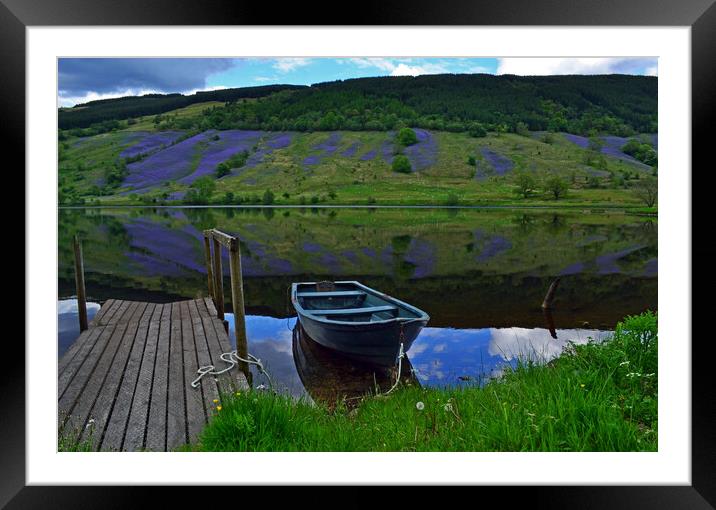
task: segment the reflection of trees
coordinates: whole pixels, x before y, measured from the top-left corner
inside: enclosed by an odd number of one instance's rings
[[[223,215],[224,217],[228,217],[227,213],[225,209],[197,208],[190,208],[182,210],[189,220],[192,225],[200,232],[216,227],[216,215],[219,214]]]
[[[553,214],[549,220],[545,222],[545,232],[553,236],[558,235],[565,231],[568,227],[565,217],[559,214]]]
[[[535,230],[536,226],[535,216],[530,214],[520,214],[512,217],[512,223],[517,226],[516,232],[523,236],[528,236]]]

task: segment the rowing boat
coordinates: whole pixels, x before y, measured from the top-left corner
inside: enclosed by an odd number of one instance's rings
[[[428,314],[415,307],[355,281],[339,281],[335,282],[304,282],[292,284],[291,299],[301,325],[310,338],[320,344],[357,360],[383,366],[391,366],[395,364],[401,351],[407,352],[415,339],[429,320]]]

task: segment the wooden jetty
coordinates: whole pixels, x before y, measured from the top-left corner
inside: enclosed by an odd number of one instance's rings
[[[211,297],[162,304],[111,299],[105,302],[96,315],[58,362],[58,432],[66,442],[91,442],[92,450],[115,451],[172,451],[194,441],[203,428],[216,413],[223,397],[234,392],[249,390],[247,366],[240,366],[220,375],[205,375],[196,388],[192,387],[199,367],[213,365],[218,371],[228,366],[219,356],[232,350],[224,320],[223,294],[219,300],[214,290],[224,293],[221,283],[220,250],[215,246],[214,254],[207,254],[209,269],[218,269],[210,283]],[[246,356],[246,335],[243,329],[237,334],[239,355]],[[232,260],[232,298],[239,293],[235,271],[241,271]],[[218,233],[226,238],[233,255],[238,258],[238,244],[223,233]],[[241,305],[237,327],[243,327],[243,296],[241,292]],[[84,298],[84,289],[78,285],[78,297]],[[207,237],[212,238],[215,231],[207,231]],[[80,251],[78,267],[82,267]]]

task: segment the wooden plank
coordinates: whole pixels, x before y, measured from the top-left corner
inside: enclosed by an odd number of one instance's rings
[[[194,442],[206,423],[207,419],[202,399],[203,395],[200,387],[194,389],[190,384],[197,376],[198,365],[195,333],[194,332],[194,324],[200,320],[194,301],[185,301],[180,304],[182,315],[182,337],[184,368],[184,379],[183,384],[186,396],[186,411],[188,439],[190,443]]]
[[[109,323],[114,323],[127,322],[136,319],[130,314],[121,314],[115,313],[111,318],[106,321]],[[146,305],[147,303],[136,301],[122,301],[122,305],[127,304],[130,306],[133,306],[132,310],[136,310],[136,307],[140,305]]]
[[[169,363],[169,352],[171,319],[171,304],[166,304],[163,308],[160,331],[158,338],[148,420],[147,424],[145,445],[146,449],[153,451],[166,451],[167,395],[167,390]]]
[[[228,364],[219,358],[223,352],[230,352],[231,349],[222,350],[222,346],[217,335],[217,329],[214,324],[218,324],[219,331],[225,335],[222,322],[215,318],[211,319],[207,318],[203,318],[202,323],[206,334],[207,344],[210,362],[208,363],[214,366],[218,370],[224,369]],[[221,396],[228,395],[232,392],[232,388],[229,383],[229,379],[224,375],[216,377],[216,381],[217,387]],[[233,371],[239,371],[236,367]]]
[[[111,386],[108,391],[111,395],[103,394],[105,383],[112,374],[121,369],[115,366],[115,361],[122,350],[122,341],[127,333],[130,326],[130,320],[145,303],[132,302],[124,315],[129,319],[120,325],[110,339],[105,350],[101,356],[69,415],[66,428],[69,434],[79,433],[78,437],[87,437],[90,433],[93,439],[103,431],[104,423],[98,423],[99,419],[106,419],[105,410],[113,401],[113,394]],[[92,427],[86,428],[90,419],[95,420]]]
[[[99,311],[95,315],[90,323],[90,326],[98,325],[102,319],[108,312],[109,310],[113,308],[118,301],[110,298],[102,304]]]
[[[116,354],[110,366],[94,405],[89,413],[95,421],[93,428],[94,432],[91,438],[93,449],[97,449],[101,443],[110,416],[116,404],[119,388],[125,376],[130,354],[135,344],[141,317],[147,307],[147,303],[138,303],[125,331]],[[89,429],[85,429],[82,433],[82,439],[89,439]],[[119,450],[120,444],[113,444],[114,449]]]
[[[74,341],[63,355],[58,362],[58,377],[74,359],[77,354],[81,352],[85,353],[93,346],[103,329],[102,327],[93,327],[80,334],[78,338]]]
[[[106,327],[98,328],[100,335],[93,345],[89,346],[87,350],[78,354],[66,368],[64,372],[58,376],[58,407],[59,421],[58,426],[62,426],[66,420],[69,413],[73,407],[77,398],[81,393],[83,386],[82,381],[86,381],[110,338],[114,332],[115,326],[108,326]],[[75,378],[79,381],[75,383]]]
[[[204,301],[208,313],[210,318],[216,317],[217,315],[217,311],[213,302],[210,298],[205,298]]]
[[[65,394],[60,400],[60,409],[67,409],[67,418],[63,427],[67,432],[67,437],[79,438],[85,427],[89,418],[90,411],[101,388],[103,380],[119,345],[121,339],[128,325],[122,324],[116,327],[105,348],[89,376],[81,387],[73,381]],[[73,399],[73,405],[68,405],[63,400],[68,400]]]
[[[121,446],[122,451],[137,451],[143,449],[147,425],[154,373],[158,339],[160,335],[160,327],[164,324],[161,320],[163,310],[166,305],[158,304],[154,307],[141,360],[141,364],[132,400],[126,427],[123,431],[124,435]]]
[[[228,249],[233,249],[238,243],[236,238],[216,229],[211,229],[209,232],[211,237],[219,243]]]
[[[213,364],[209,349],[207,334],[205,330],[204,321],[212,319],[199,315],[198,320],[193,322],[193,327],[197,353],[198,366],[208,366]],[[212,375],[205,375],[200,382],[201,393],[203,398],[202,402],[207,420],[213,413],[214,400],[218,400],[220,396],[218,387],[216,377]],[[194,303],[198,310],[201,301]],[[213,332],[213,327],[209,326]]]
[[[82,358],[78,356],[70,363],[60,377],[58,391],[59,389],[59,409],[67,413],[71,412],[73,406],[76,398],[81,392],[92,373],[100,357],[103,353],[109,340],[114,333],[115,329],[114,325],[106,330],[108,330],[107,334],[102,333],[98,340]],[[129,310],[130,302],[122,302],[116,314],[124,314]]]
[[[139,376],[141,364],[148,340],[149,331],[151,325],[149,320],[152,316],[157,305],[149,303],[146,307],[137,329],[136,335],[115,400],[104,434],[99,445],[99,449],[117,451],[121,450],[125,432]]]
[[[167,452],[187,442],[187,430],[183,366],[183,357],[181,311],[180,303],[172,303],[169,360],[167,411]]]

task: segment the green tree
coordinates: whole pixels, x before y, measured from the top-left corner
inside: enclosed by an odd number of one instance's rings
[[[564,179],[557,175],[552,175],[545,180],[544,191],[554,196],[555,200],[558,200],[563,197],[567,194],[568,186],[567,182]]]
[[[398,155],[394,157],[392,164],[392,170],[396,172],[409,174],[412,170],[411,165],[409,160],[406,156],[402,155]]]
[[[271,190],[266,190],[263,195],[262,202],[265,205],[270,205],[274,203],[274,194]]]
[[[515,183],[516,187],[514,191],[516,193],[523,196],[523,198],[528,198],[530,194],[536,190],[538,185],[536,177],[530,172],[524,171],[520,171],[515,174]]]
[[[475,167],[477,164],[475,156],[471,155],[469,157],[468,155],[467,161],[468,165]]]
[[[658,189],[658,180],[652,177],[639,178],[639,182],[635,183],[632,188],[634,195],[643,202],[648,207],[652,207],[657,203]]]
[[[409,146],[414,144],[418,142],[417,136],[414,130],[406,127],[400,130],[397,135],[397,139],[398,143],[404,146]]]
[[[529,137],[530,135],[529,128],[527,124],[524,122],[520,121],[516,123],[515,131],[516,133],[522,136]]]
[[[476,138],[481,137],[487,137],[487,131],[481,123],[477,122],[472,122],[468,128],[468,132],[469,136]]]

